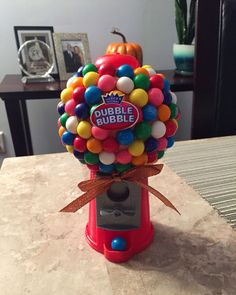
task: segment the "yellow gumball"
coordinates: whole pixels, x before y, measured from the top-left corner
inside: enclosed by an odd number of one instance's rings
[[[66,88],[61,92],[60,97],[62,102],[65,103],[72,98],[73,88],[71,87],[67,87],[69,88]]]
[[[137,157],[133,157],[132,160],[132,164],[136,166],[143,165],[145,165],[147,163],[148,159],[147,155],[148,154],[144,153],[143,154]]]
[[[139,107],[142,107],[146,105],[148,101],[148,95],[146,91],[140,88],[136,88],[138,89],[134,89],[130,94],[129,97],[129,101],[133,104]]]
[[[77,127],[77,132],[79,136],[85,139],[87,139],[91,137],[91,129],[92,127],[90,123],[86,121],[80,121]]]
[[[156,72],[153,68],[152,66],[148,65],[144,65],[142,68],[146,69],[150,77],[156,74]]]
[[[144,142],[141,140],[136,140],[134,141],[133,142],[133,143],[129,145],[128,150],[131,155],[135,157],[137,157],[143,154],[145,146],[144,147]]]
[[[73,153],[74,149],[73,146],[67,145],[66,144],[66,148],[68,152]]]
[[[152,68],[152,66],[150,65],[144,65],[141,67],[147,69],[148,68]]]
[[[83,84],[86,88],[87,87],[94,85],[98,85],[97,84],[99,78],[99,74],[95,72],[88,72],[88,74],[87,72],[83,78]]]

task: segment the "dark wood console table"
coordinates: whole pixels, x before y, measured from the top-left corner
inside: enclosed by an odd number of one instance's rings
[[[16,156],[33,155],[33,150],[26,104],[26,100],[42,99],[59,98],[61,90],[65,88],[66,81],[59,81],[47,83],[22,84],[20,75],[6,75],[0,85],[0,98],[4,101],[8,119],[13,143]],[[181,91],[193,91],[193,77],[186,77],[176,76],[173,70],[160,70],[170,82],[172,91],[176,92]]]

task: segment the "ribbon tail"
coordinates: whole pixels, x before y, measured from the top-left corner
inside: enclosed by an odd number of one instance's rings
[[[144,182],[136,181],[132,181],[134,182],[141,187],[147,190],[160,200],[168,207],[174,210],[180,215],[181,215],[180,213],[174,205],[163,195],[158,191],[150,186],[143,183]]]
[[[93,189],[89,190],[67,205],[67,206],[60,210],[60,212],[75,212],[81,208],[95,198],[100,195],[109,188],[109,185],[106,185],[106,186],[95,189]]]

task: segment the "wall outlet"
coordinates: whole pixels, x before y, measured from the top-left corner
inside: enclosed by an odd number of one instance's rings
[[[5,153],[6,151],[5,145],[4,134],[1,130],[0,133],[0,153]]]

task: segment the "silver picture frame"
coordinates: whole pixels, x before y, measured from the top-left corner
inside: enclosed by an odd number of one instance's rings
[[[89,63],[91,63],[91,59],[89,47],[88,37],[86,33],[53,33],[53,37],[54,41],[56,54],[58,65],[60,80],[67,80],[77,71],[79,67]]]
[[[14,31],[16,40],[17,50],[27,41],[36,39],[45,43],[50,47],[54,66],[51,72],[52,76],[57,79],[59,76],[54,45],[53,38],[53,27],[51,26],[14,26]],[[22,70],[22,75],[24,78],[25,74]],[[25,60],[28,60],[28,56],[25,56]],[[21,61],[24,62],[24,60]]]

